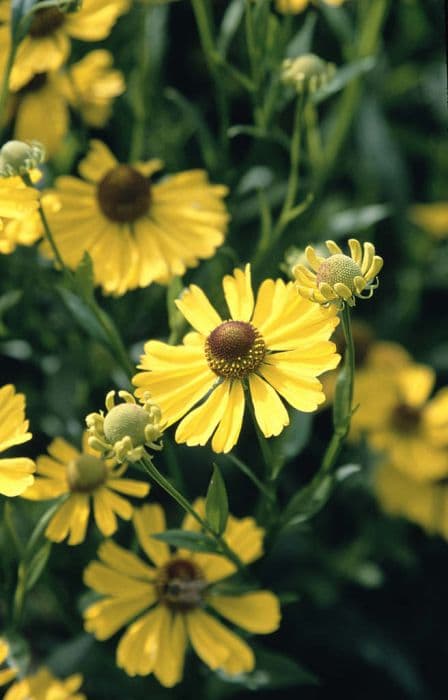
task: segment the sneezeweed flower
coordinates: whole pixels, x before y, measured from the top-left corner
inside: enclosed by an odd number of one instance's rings
[[[45,155],[45,151],[42,145],[36,141],[26,141],[12,140],[5,143],[0,150],[0,178],[7,178],[28,175],[40,165],[44,161]]]
[[[150,179],[162,166],[161,161],[156,160],[130,165],[118,163],[107,147],[99,141],[92,141],[90,153],[81,163],[79,169],[86,182],[73,177],[60,177],[56,182],[57,193],[61,203],[61,209],[57,214],[49,215],[51,229],[65,263],[75,269],[87,250],[94,265],[95,282],[103,287],[104,292],[120,295],[131,289],[146,286],[155,281],[166,285],[175,275],[182,275],[188,267],[196,266],[199,260],[210,257],[223,241],[229,217],[222,200],[227,193],[227,187],[210,185],[206,173],[200,170],[184,171],[155,184]],[[46,254],[51,255],[50,249],[45,247]]]
[[[448,484],[446,480],[423,482],[419,479],[415,479],[405,474],[388,463],[384,463],[375,470],[374,477],[374,489],[380,504],[386,513],[390,515],[403,517],[421,527],[429,534],[437,534],[448,540]]]
[[[57,71],[35,74],[28,83],[11,96],[11,117],[14,117],[14,137],[21,140],[35,138],[45,146],[48,157],[52,157],[59,150],[62,140],[69,130],[70,118],[69,106],[79,112],[85,123],[96,128],[104,126],[111,113],[113,99],[124,91],[124,82],[121,72],[113,69],[113,57],[107,50],[97,50],[89,53],[80,61],[64,71]],[[52,118],[48,119],[50,113]]]
[[[312,246],[308,246],[305,251],[309,267],[299,264],[293,270],[299,294],[305,298],[324,305],[334,303],[339,307],[346,303],[350,306],[355,306],[356,298],[369,299],[379,284],[377,276],[383,265],[383,259],[375,254],[375,247],[367,241],[362,248],[360,243],[355,238],[348,241],[350,252],[350,256],[344,254],[342,250],[334,241],[329,240],[325,242],[331,256],[324,257],[316,253]]]
[[[340,357],[335,352],[335,345],[328,340],[338,322],[335,307],[323,309],[297,295],[293,282],[286,284],[281,280],[265,280],[259,290],[255,304],[251,281],[250,264],[243,271],[238,269],[223,278],[223,290],[230,313],[230,320],[222,320],[201,289],[194,285],[190,286],[176,302],[178,308],[195,330],[185,337],[182,345],[174,347],[158,341],[148,341],[139,367],[142,371],[132,381],[137,386],[136,395],[141,396],[147,389],[160,407],[167,427],[185,416],[178,426],[175,435],[177,442],[202,446],[212,437],[212,449],[216,452],[229,452],[236,443],[241,430],[245,403],[245,388],[249,389],[257,423],[266,437],[278,435],[289,422],[289,416],[280,396],[299,411],[313,412],[325,398],[317,376],[338,364]]]
[[[12,252],[18,243],[26,245],[32,244],[42,235],[42,231],[37,211],[39,206],[39,194],[33,187],[26,186],[20,177],[0,178],[0,253],[8,254]]]
[[[436,239],[443,239],[448,237],[448,202],[443,201],[424,204],[415,204],[409,210],[408,215],[411,221],[428,233],[432,237]]]
[[[87,700],[86,696],[82,693],[78,693],[84,678],[79,674],[72,675],[64,680],[56,679],[48,668],[42,667],[34,675],[29,675],[13,684],[7,691],[3,700]]]
[[[103,40],[108,36],[117,19],[129,9],[130,0],[83,0],[78,9],[70,7],[68,3],[60,3],[58,7],[47,7],[34,12],[30,27],[24,39],[20,42],[10,78],[10,89],[16,91],[23,87],[37,74],[58,70],[66,61],[70,52],[72,38],[87,42]],[[9,50],[9,26],[6,22],[0,34],[2,41],[0,52],[0,65],[4,62]]]
[[[336,71],[335,65],[326,61],[314,54],[309,53],[293,58],[288,58],[283,61],[282,66],[282,82],[293,87],[299,93],[305,92],[312,93],[327,84],[333,77]]]
[[[391,465],[399,471],[413,479],[422,481],[440,479],[448,476],[448,387],[440,390],[430,399],[435,380],[435,374],[431,367],[414,363],[403,355],[402,361],[396,356],[397,363],[387,366],[378,360],[356,374],[354,404],[359,406],[352,416],[352,439],[364,433],[372,448],[384,454]]]
[[[30,440],[32,436],[28,431],[29,423],[25,418],[25,398],[23,394],[17,394],[11,384],[0,387],[0,454],[14,446],[22,444]],[[31,459],[20,457],[2,457],[0,461],[0,494],[12,497],[22,494],[34,481],[35,464]]]
[[[125,625],[131,623],[121,638],[117,650],[117,665],[132,676],[154,674],[163,686],[172,687],[182,679],[185,652],[189,641],[200,659],[213,670],[219,669],[232,676],[254,669],[254,655],[248,644],[215,617],[215,613],[248,632],[258,634],[272,633],[278,628],[280,619],[278,598],[268,590],[233,594],[219,591],[219,583],[235,573],[235,566],[224,557],[214,554],[194,553],[184,549],[172,552],[167,544],[151,537],[165,530],[165,515],[159,504],[145,505],[134,514],[134,524],[140,546],[150,560],[149,564],[133,553],[107,540],[99,548],[99,562],[90,563],[84,573],[85,584],[104,597],[85,611],[85,629],[101,641],[109,638]],[[223,539],[246,565],[262,556],[263,531],[250,516],[239,520],[230,515]],[[187,530],[197,529],[189,515],[184,521],[183,528]],[[205,514],[204,500],[199,500],[193,505],[198,513]]]
[[[131,503],[120,495],[142,498],[149,494],[149,484],[132,479],[122,478],[126,470],[126,464],[118,468],[115,460],[105,460],[89,446],[87,433],[84,432],[82,452],[79,451],[63,439],[59,438],[54,439],[48,449],[49,456],[45,455],[37,459],[37,472],[35,482],[26,492],[22,493],[22,497],[31,500],[48,500],[66,496],[51,519],[45,531],[46,537],[54,542],[60,542],[68,537],[68,545],[77,545],[85,540],[89,516],[92,506],[95,523],[103,535],[110,536],[117,530],[117,516],[128,521],[132,516],[133,509]]]
[[[142,404],[138,404],[130,393],[125,391],[119,391],[117,395],[125,401],[115,405],[115,392],[111,391],[107,394],[105,403],[107,411],[105,416],[103,412],[89,414],[86,418],[89,437],[89,445],[93,448],[98,450],[106,457],[115,457],[120,463],[125,461],[132,462],[138,461],[143,457],[146,448],[158,451],[163,448],[159,441],[162,436],[161,412],[159,406],[152,401],[148,393],[144,394]]]
[[[0,687],[2,687],[10,682],[17,676],[18,670],[15,666],[9,664],[9,646],[5,638],[0,637]]]
[[[276,7],[278,11],[284,14],[297,14],[303,11],[311,4],[311,0],[276,0]],[[346,0],[324,0],[325,4],[334,7],[338,7],[342,5]]]

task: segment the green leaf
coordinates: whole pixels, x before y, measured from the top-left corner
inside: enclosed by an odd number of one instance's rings
[[[108,340],[107,335],[87,302],[69,289],[59,286],[57,288],[67,308],[79,324],[88,335],[102,343],[108,345]]]
[[[341,429],[342,430],[346,428],[348,417],[350,413],[350,388],[348,379],[350,371],[350,369],[344,364],[338,374],[335,387],[335,391],[333,403],[333,423],[335,430]]]
[[[351,209],[332,214],[328,223],[327,233],[331,233],[334,238],[346,237],[349,230],[352,235],[363,230],[391,216],[392,212],[391,206],[387,204],[375,204],[355,209]]]
[[[305,53],[311,52],[312,47],[313,37],[317,19],[317,12],[308,12],[303,24],[299,30],[288,44],[285,53],[286,57],[293,58]]]
[[[77,292],[79,296],[88,300],[93,299],[94,285],[94,275],[93,264],[89,254],[86,250],[72,277],[71,283],[73,286],[73,291]]]
[[[317,685],[319,681],[316,676],[296,661],[280,653],[266,650],[259,648],[256,651],[256,665],[254,670],[250,673],[240,674],[236,676],[230,676],[222,671],[218,671],[219,677],[226,682],[241,685],[251,690],[271,689],[302,685]]]
[[[299,455],[307,444],[309,439],[313,418],[312,414],[296,411],[292,411],[290,415],[290,425],[286,427],[279,437],[274,438],[270,441],[271,453],[273,457],[272,470],[272,478],[275,479],[288,461]]]
[[[219,52],[224,56],[226,55],[228,47],[240,25],[244,12],[244,0],[233,0],[229,3],[225,12],[221,23],[219,35],[217,41],[217,47]]]
[[[192,132],[199,144],[204,162],[209,170],[213,170],[216,166],[217,157],[214,140],[212,133],[208,127],[200,111],[193,102],[190,101],[177,90],[170,87],[165,90],[164,96],[177,107],[185,124],[190,126]]]
[[[178,309],[174,302],[178,298],[182,291],[184,286],[180,277],[174,277],[168,287],[167,292],[167,308],[169,328],[171,333],[177,333],[185,327],[185,319]]]
[[[372,56],[368,56],[352,62],[338,69],[331,81],[319,89],[312,95],[313,102],[317,104],[325,100],[345,87],[348,83],[373,69],[376,64],[376,57]]]
[[[211,552],[216,553],[218,550],[217,546],[214,540],[210,537],[201,533],[179,529],[171,529],[163,532],[151,535],[155,539],[165,542],[170,545],[175,547],[188,549],[192,551],[203,552]]]
[[[11,5],[11,35],[15,43],[19,42],[24,35],[26,33],[31,22],[31,15],[27,20],[26,24],[22,21],[36,2],[38,0],[12,0]]]
[[[309,484],[295,494],[289,502],[286,507],[283,518],[283,524],[290,527],[304,522],[308,520],[318,513],[328,501],[333,489],[334,481],[334,476],[327,474],[322,475],[317,474]]]
[[[207,492],[205,506],[206,517],[209,524],[215,532],[219,535],[223,533],[226,527],[229,512],[228,503],[228,498],[225,483],[217,465],[213,463],[213,472]]]
[[[11,290],[3,294],[0,298],[0,335],[5,335],[9,332],[3,321],[3,317],[5,313],[15,306],[20,300],[22,296],[23,292],[20,290]]]
[[[46,541],[35,553],[28,565],[25,566],[26,572],[25,590],[30,591],[38,580],[45,569],[47,563],[51,552],[52,544],[50,541]]]

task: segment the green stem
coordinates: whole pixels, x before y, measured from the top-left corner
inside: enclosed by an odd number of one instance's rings
[[[268,500],[275,501],[275,498],[269,489],[261,482],[248,465],[247,465],[235,455],[229,452],[226,456],[243,474],[249,478],[252,482]]]
[[[13,519],[12,510],[12,506],[10,501],[6,501],[4,505],[3,518],[4,516],[4,522],[13,542],[18,555],[22,556],[24,548],[16,530],[15,524]]]
[[[129,156],[129,162],[133,163],[139,160],[142,156],[144,148],[146,124],[146,110],[149,103],[148,96],[148,81],[150,62],[150,53],[147,39],[148,33],[148,27],[151,20],[151,7],[147,5],[142,5],[142,14],[140,44],[137,65],[137,85],[133,91],[133,98],[132,103],[134,115],[134,122],[132,132]]]
[[[215,541],[221,553],[225,555],[235,566],[242,575],[246,575],[246,570],[244,565],[236,553],[232,550],[224,539],[213,530],[210,526],[195,510],[190,503],[159,471],[153,463],[148,454],[142,458],[141,463],[151,478],[183,508],[188,513],[198,522],[205,532],[211,536]]]
[[[324,456],[321,469],[322,473],[327,473],[331,472],[339,455],[350,429],[353,399],[355,367],[355,357],[353,337],[351,328],[350,309],[346,303],[341,314],[342,325],[346,347],[344,359],[344,366],[340,373],[336,387],[333,412],[334,428],[334,432]]]
[[[0,126],[6,121],[5,109],[6,103],[9,93],[9,84],[10,76],[13,66],[18,46],[16,43],[11,40],[11,44],[6,63],[3,75],[0,91]],[[0,144],[2,140],[2,130],[0,130]]]

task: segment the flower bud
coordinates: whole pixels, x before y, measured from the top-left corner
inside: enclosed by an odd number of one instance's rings
[[[26,174],[43,162],[45,157],[45,151],[43,145],[36,141],[26,142],[16,140],[12,140],[5,143],[0,150],[0,176],[5,177],[18,176]]]
[[[314,54],[310,53],[294,58],[285,59],[282,64],[282,82],[295,88],[298,93],[307,92],[312,93],[330,81],[335,74],[336,68],[334,64],[327,62]]]

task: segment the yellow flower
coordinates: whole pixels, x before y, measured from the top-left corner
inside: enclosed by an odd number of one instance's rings
[[[5,685],[15,678],[18,672],[17,668],[13,666],[9,665],[8,661],[9,651],[9,646],[6,640],[0,637],[0,687]]]
[[[441,201],[428,204],[417,204],[412,206],[409,211],[409,217],[411,221],[423,229],[432,236],[437,239],[442,239],[448,237],[448,202]]]
[[[365,433],[369,443],[375,449],[385,453],[391,465],[409,477],[422,481],[442,478],[448,475],[448,388],[441,389],[433,398],[429,399],[435,380],[434,370],[427,366],[413,363],[404,352],[401,360],[397,353],[394,362],[388,365],[381,361],[381,356],[368,366],[357,373],[355,381],[354,405],[359,405],[352,418],[352,438]]]
[[[80,674],[73,675],[63,680],[56,679],[48,668],[42,667],[33,675],[28,676],[12,685],[5,694],[4,700],[87,700],[86,696],[82,693],[77,693],[84,679]]]
[[[199,260],[210,257],[223,240],[229,218],[222,200],[228,191],[224,186],[210,185],[205,172],[200,170],[182,172],[156,184],[151,183],[150,177],[163,166],[160,160],[130,165],[119,164],[106,146],[99,141],[92,141],[90,153],[80,164],[80,172],[87,182],[71,177],[61,177],[55,182],[62,207],[57,214],[49,214],[50,226],[66,265],[75,268],[87,250],[94,263],[95,281],[108,293],[119,295],[130,289],[146,286],[155,281],[166,285],[174,275],[182,275],[186,268],[197,265]]]
[[[32,436],[28,431],[29,422],[25,418],[25,398],[23,394],[16,394],[13,385],[4,385],[0,390],[0,453],[11,447],[22,444],[30,440]],[[19,457],[0,458],[0,494],[12,497],[20,494],[33,483],[34,479],[35,464],[31,459]]]
[[[200,288],[191,285],[176,302],[180,311],[195,330],[186,336],[182,345],[174,347],[158,341],[149,341],[145,346],[145,353],[139,366],[143,371],[133,378],[138,397],[147,389],[161,409],[167,427],[185,416],[176,429],[176,441],[190,445],[204,445],[213,434],[212,449],[216,452],[228,452],[236,444],[241,430],[245,403],[244,387],[248,385],[258,426],[266,437],[278,435],[289,422],[289,415],[278,394],[299,411],[313,412],[325,398],[316,376],[336,366],[340,358],[335,352],[335,345],[328,340],[338,322],[335,308],[323,309],[297,295],[293,282],[286,284],[281,280],[265,279],[259,290],[255,304],[251,283],[250,265],[243,271],[238,269],[223,278],[223,288],[231,319],[223,321]],[[198,407],[192,408],[204,399]]]
[[[376,471],[374,477],[374,484],[376,493],[381,505],[385,511],[391,515],[401,516],[419,525],[431,534],[437,534],[448,540],[448,486],[446,481],[430,481],[423,483],[419,479],[414,479],[388,464],[383,464]]]
[[[45,534],[52,542],[60,542],[68,537],[68,545],[74,545],[84,542],[92,503],[95,522],[103,535],[109,536],[117,530],[117,515],[128,521],[132,516],[133,509],[129,501],[118,494],[142,498],[149,493],[149,484],[122,477],[127,465],[116,468],[116,461],[100,459],[97,452],[91,449],[88,444],[88,435],[84,432],[82,453],[61,438],[54,439],[48,448],[49,456],[42,456],[37,459],[37,473],[35,483],[21,497],[32,500],[48,500],[67,495],[48,524]]]
[[[124,82],[121,72],[112,68],[113,56],[106,50],[97,50],[89,53],[80,61],[63,72],[56,71],[34,75],[31,80],[12,96],[11,116],[15,116],[14,137],[21,140],[35,138],[43,144],[49,157],[53,156],[61,146],[61,142],[69,128],[69,106],[80,112],[84,121],[88,124],[97,128],[104,126],[111,113],[113,99],[124,91]]]
[[[297,14],[301,12],[306,9],[309,5],[311,0],[276,0],[276,7],[278,11],[284,14]],[[330,6],[337,7],[341,6],[345,0],[324,0],[325,3]]]
[[[339,306],[345,302],[350,306],[355,306],[355,297],[364,298],[370,298],[378,285],[377,276],[383,265],[383,259],[375,254],[375,247],[367,241],[362,248],[360,243],[355,239],[349,239],[350,256],[344,254],[340,247],[332,240],[325,241],[331,256],[326,258],[316,253],[312,246],[308,246],[305,252],[310,269],[304,265],[298,264],[293,271],[298,292],[305,298],[321,304],[328,304],[334,302]]]
[[[0,253],[8,254],[14,251],[17,244],[32,245],[42,234],[42,228],[38,213],[39,202],[37,190],[24,184],[19,176],[6,178],[0,178]]]
[[[80,10],[73,12],[64,12],[56,7],[44,8],[35,12],[27,36],[20,42],[10,79],[10,89],[14,91],[18,90],[28,83],[34,75],[57,70],[69,57],[71,45],[70,38],[86,41],[97,41],[105,39],[109,34],[118,17],[130,8],[130,0],[83,0]],[[8,22],[0,27],[0,68],[4,65],[9,49],[10,40]]]
[[[85,583],[104,597],[85,611],[85,628],[100,640],[108,639],[127,623],[131,623],[118,643],[116,664],[132,676],[154,674],[164,687],[172,687],[182,679],[184,658],[188,640],[201,660],[213,670],[220,669],[231,675],[252,671],[254,667],[254,654],[245,642],[209,612],[214,612],[250,633],[267,634],[278,629],[280,618],[278,598],[268,590],[235,594],[219,591],[219,582],[235,573],[235,566],[222,556],[179,550],[173,554],[167,544],[153,539],[151,535],[165,531],[165,516],[161,507],[153,503],[134,512],[134,523],[140,545],[152,563],[149,565],[132,552],[126,550],[109,540],[100,545],[98,562],[90,563],[83,574]],[[263,531],[250,516],[239,520],[230,515],[224,537],[227,543],[245,564],[253,562],[262,555]],[[183,529],[197,530],[195,523],[189,515],[183,522]],[[200,498],[193,506],[202,516],[205,510],[204,501]]]

